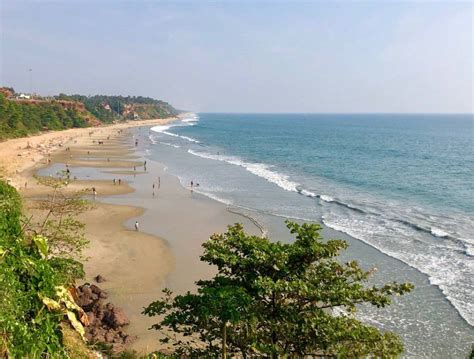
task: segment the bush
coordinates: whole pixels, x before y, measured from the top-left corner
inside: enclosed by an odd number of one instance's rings
[[[65,355],[60,324],[64,319],[64,312],[52,310],[46,304],[50,298],[58,298],[58,289],[71,283],[83,274],[82,265],[70,259],[64,259],[48,256],[47,238],[41,237],[26,238],[22,231],[21,224],[21,199],[14,188],[0,180],[0,314],[0,357],[6,356],[17,357],[37,357],[42,356],[46,353],[54,355]]]
[[[203,244],[204,250],[201,260],[217,267],[217,273],[212,279],[197,281],[197,292],[174,296],[169,290],[165,290],[165,297],[149,305],[143,312],[149,316],[160,316],[161,321],[151,327],[164,333],[163,343],[172,343],[176,355],[226,358],[227,353],[239,357],[350,357],[395,357],[403,351],[403,344],[396,334],[382,331],[359,321],[353,316],[359,304],[365,303],[380,307],[390,305],[390,296],[405,294],[413,288],[411,284],[388,283],[380,287],[368,286],[366,282],[371,272],[362,270],[355,261],[342,264],[336,259],[340,251],[347,248],[347,243],[340,240],[323,240],[319,234],[321,227],[315,224],[299,224],[287,222],[288,230],[297,237],[293,243],[287,244],[245,234],[241,225],[230,226],[225,234],[216,234]],[[332,313],[332,309],[343,309],[342,314],[337,316]]]

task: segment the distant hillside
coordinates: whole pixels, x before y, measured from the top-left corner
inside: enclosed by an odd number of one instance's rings
[[[86,110],[82,104],[78,103],[63,101],[52,101],[37,99],[7,99],[3,93],[0,93],[0,139],[17,137],[21,137],[47,130],[58,130],[76,127],[86,127],[101,124],[98,120]]]
[[[58,130],[70,128],[96,126],[106,123],[117,122],[127,120],[144,120],[176,116],[179,112],[166,102],[146,97],[105,96],[101,95],[91,96],[73,95],[69,96],[63,94],[50,98],[15,93],[13,88],[2,87],[0,91],[0,139],[19,137],[25,136],[47,130]]]
[[[97,95],[93,96],[71,95],[60,94],[56,99],[79,101],[84,103],[86,109],[101,121],[107,123],[124,120],[142,120],[164,118],[175,116],[180,112],[166,102],[147,97],[137,96],[115,96]]]

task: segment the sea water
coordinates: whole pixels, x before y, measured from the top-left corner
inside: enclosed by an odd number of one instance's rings
[[[178,176],[185,187],[194,182],[195,190],[239,210],[249,212],[280,240],[284,237],[283,218],[318,222],[358,240],[351,245],[354,254],[369,266],[374,263],[384,267],[377,278],[381,282],[393,279],[413,281],[418,288],[407,299],[399,298],[391,309],[382,312],[362,307],[360,318],[385,329],[393,330],[401,334],[406,344],[408,357],[464,357],[474,339],[474,207],[472,175],[474,171],[473,115],[397,115],[249,114],[189,114],[180,122],[151,128],[148,135],[150,141],[149,156],[165,164],[170,172]]]

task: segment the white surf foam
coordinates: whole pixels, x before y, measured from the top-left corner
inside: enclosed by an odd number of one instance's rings
[[[228,206],[232,205],[234,203],[230,200],[224,199],[218,196],[213,193],[208,192],[194,189],[193,188],[194,192],[201,194],[210,198],[216,201],[224,204]]]
[[[157,142],[154,136],[153,135],[149,135],[148,137],[150,140],[152,144],[156,144]]]
[[[472,298],[470,279],[474,274],[474,261],[466,261],[461,251],[447,248],[440,254],[438,246],[432,243],[428,243],[427,233],[421,233],[400,223],[395,222],[368,215],[349,214],[344,215],[338,212],[328,212],[323,217],[323,222],[326,226],[345,233],[366,243],[386,254],[400,260],[426,274],[431,284],[438,286],[446,297],[469,324],[474,326],[474,305],[471,304]]]
[[[314,193],[304,189],[303,188],[300,192],[301,194],[306,196],[309,197],[316,197],[318,196]]]
[[[190,149],[188,152],[189,153],[199,157],[214,160],[220,161],[245,168],[249,172],[261,177],[287,191],[294,192],[298,192],[299,183],[294,182],[289,180],[289,176],[277,172],[272,170],[270,165],[259,163],[252,163],[244,161],[237,157],[220,155],[216,155],[204,152],[200,152],[194,151]]]
[[[183,119],[182,122],[187,123],[189,124],[194,123],[199,121],[199,116],[195,115],[196,116],[190,116]]]
[[[173,127],[177,127],[176,126],[170,125],[159,125],[151,128],[150,130],[155,132],[164,134],[170,136],[179,138],[184,139],[190,142],[196,143],[200,143],[201,142],[193,138],[186,136],[179,135],[166,131]]]
[[[435,227],[431,227],[431,233],[435,236],[441,238],[448,237],[449,234],[446,232],[440,229]]]
[[[329,203],[334,201],[334,198],[331,197],[326,195],[320,195],[320,199],[324,201]]]
[[[158,143],[168,146],[170,146],[176,148],[180,148],[181,146],[174,144],[160,141]]]
[[[474,257],[474,247],[472,246],[468,246],[470,245],[466,246],[466,250],[465,251],[468,256]]]

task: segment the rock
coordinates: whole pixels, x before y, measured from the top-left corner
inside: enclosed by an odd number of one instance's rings
[[[128,335],[125,335],[123,338],[123,343],[127,345],[132,343],[136,338],[132,336]]]
[[[95,334],[97,335],[93,336],[92,341],[93,343],[102,342],[102,343],[105,342],[105,337],[101,334]]]
[[[83,295],[85,294],[81,294],[78,296],[77,303],[80,307],[87,309],[86,310],[90,309],[87,307],[89,306],[94,302],[91,296]]]
[[[88,285],[83,285],[81,289],[82,295],[84,296],[88,296],[88,297],[92,296],[93,293],[92,288]]]
[[[90,284],[90,289],[91,289],[93,293],[98,294],[103,291],[97,286],[93,284],[91,286]]]
[[[82,307],[87,307],[93,303],[96,298],[94,298],[93,293],[90,287],[85,285],[81,288],[80,286],[80,290],[78,294],[78,302],[77,304]]]
[[[97,283],[101,283],[107,280],[100,274],[98,275],[94,278]]]
[[[122,345],[123,341],[123,340],[121,336],[116,334],[113,339],[113,342],[116,343],[121,343]]]
[[[105,312],[102,307],[98,308],[94,311],[94,312],[97,319],[101,321],[104,319],[105,313]]]
[[[111,329],[111,330],[108,331],[105,335],[105,341],[108,343],[113,343],[114,341],[115,335],[116,335],[115,331]]]
[[[105,315],[104,320],[109,326],[113,328],[117,328],[129,324],[129,321],[122,309],[118,308],[114,308],[109,310],[108,310]]]
[[[92,333],[88,332],[86,332],[85,335],[86,340],[89,342],[91,342],[93,338],[93,337]]]
[[[129,324],[129,320],[122,309],[116,307],[111,303],[104,304],[104,300],[109,295],[99,287],[93,284],[86,283],[76,288],[75,296],[77,304],[83,308],[86,313],[89,323],[85,328],[85,337],[89,343],[97,343],[99,342],[111,344],[113,353],[120,353],[136,338],[128,335],[120,328]]]
[[[112,346],[112,352],[116,354],[118,354],[124,351],[125,348],[124,348],[123,344],[117,343],[113,343]]]
[[[88,312],[86,313],[89,321],[89,326],[93,326],[96,319],[95,314],[92,312]]]

